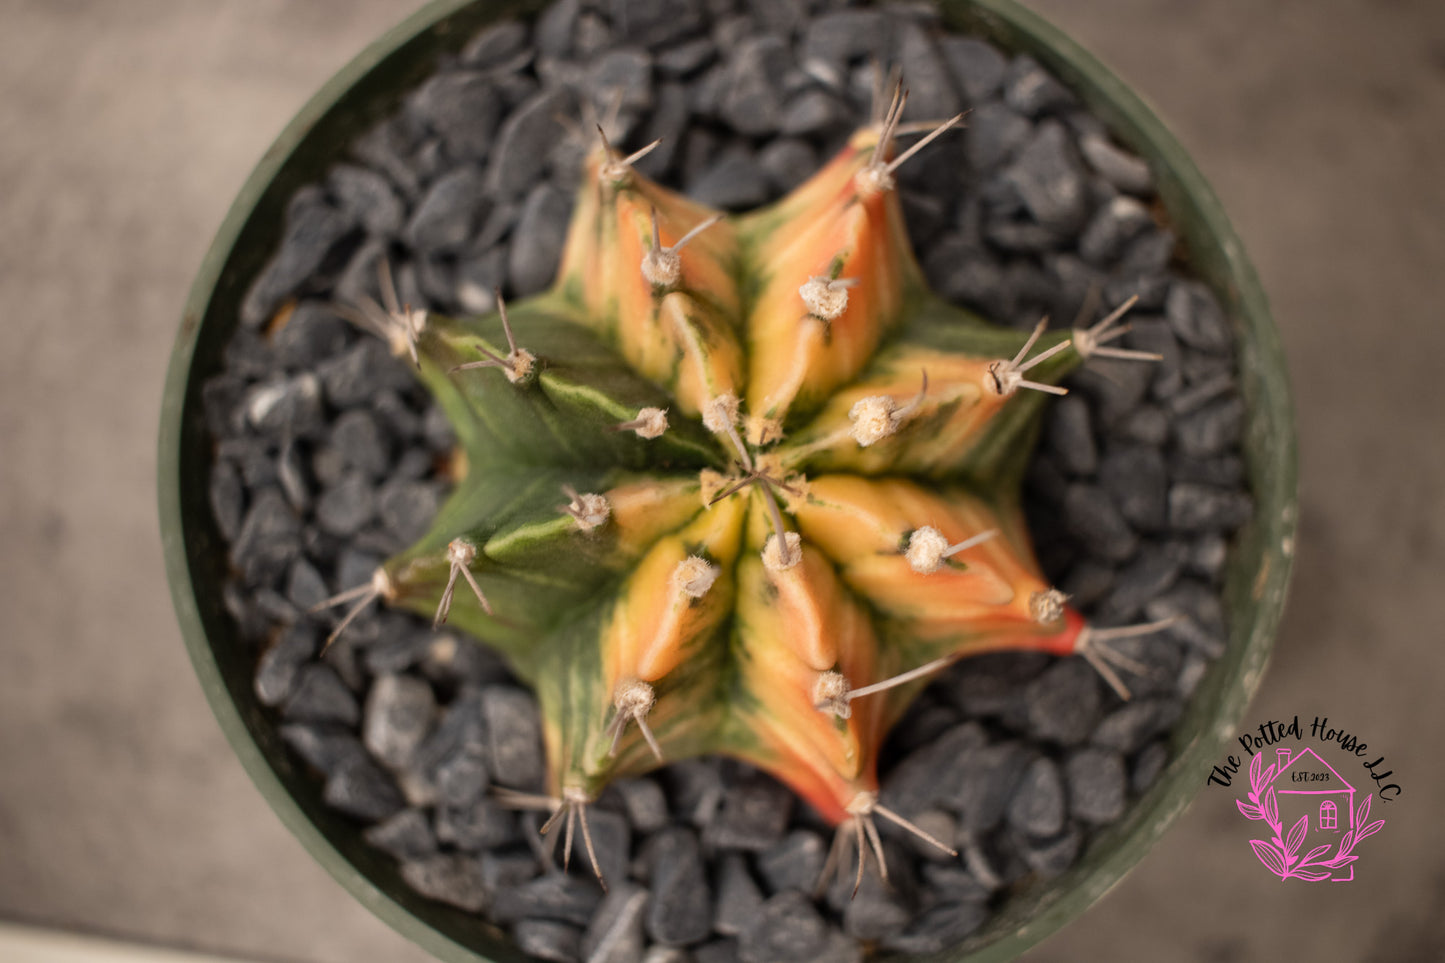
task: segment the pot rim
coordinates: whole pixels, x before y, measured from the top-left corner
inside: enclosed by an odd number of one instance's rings
[[[1282,613],[1293,561],[1298,512],[1296,435],[1284,355],[1258,276],[1214,193],[1189,156],[1144,100],[1083,48],[1014,0],[939,0],[948,28],[981,34],[1012,53],[1030,53],[1070,88],[1118,139],[1149,162],[1161,198],[1190,253],[1191,266],[1219,295],[1234,326],[1247,414],[1245,453],[1256,516],[1234,539],[1225,589],[1231,636],[1226,653],[1213,662],[1171,735],[1173,756],[1153,784],[1120,821],[1096,834],[1070,871],[1008,900],[983,929],[958,946],[920,959],[942,963],[997,963],[1012,959],[1077,917],[1122,879],[1194,799],[1211,764],[1230,739],[1262,678]],[[231,687],[211,637],[226,634],[218,592],[202,597],[197,587],[213,584],[224,551],[208,511],[204,482],[210,452],[194,442],[207,436],[199,395],[237,321],[217,293],[241,294],[259,260],[246,265],[245,249],[275,234],[280,212],[293,189],[317,175],[304,171],[307,152],[321,156],[331,128],[360,119],[362,102],[391,108],[399,91],[431,72],[440,51],[458,49],[480,27],[504,17],[541,9],[539,0],[434,0],[374,41],[328,81],[299,111],[259,161],[228,211],[192,283],[168,367],[161,409],[158,468],[160,524],[166,570],[181,631],[202,689],[229,743],[266,801],[312,856],[349,892],[399,933],[448,963],[525,960],[497,927],[409,893],[390,862],[361,846],[355,826],[320,809],[316,791],[298,792],[305,777],[289,763],[271,722],[254,703],[248,684]]]

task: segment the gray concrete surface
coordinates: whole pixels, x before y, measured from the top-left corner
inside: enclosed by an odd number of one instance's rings
[[[420,3],[378,0],[0,0],[0,301],[8,334],[0,362],[0,917],[296,963],[413,963],[424,958],[331,882],[268,811],[225,745],[186,663],[164,586],[153,503],[153,444],[162,373],[185,291],[207,243],[251,165],[304,99],[357,49]],[[1436,810],[1445,779],[1437,763],[1445,650],[1445,455],[1440,368],[1445,356],[1445,10],[1439,0],[1212,0],[1030,0],[1114,67],[1158,107],[1215,185],[1261,271],[1288,351],[1300,413],[1303,510],[1297,581],[1273,666],[1250,718],[1326,714],[1385,753],[1404,788],[1349,885],[1277,883],[1245,849],[1246,827],[1224,792],[1209,790],[1130,877],[1089,913],[1028,956],[1031,963],[1080,960],[1315,961],[1445,959],[1445,838]]]

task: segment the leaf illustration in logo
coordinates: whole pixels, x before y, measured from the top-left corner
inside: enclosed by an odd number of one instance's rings
[[[1236,804],[1240,812],[1247,818],[1251,820],[1259,820],[1264,819],[1264,815],[1257,806],[1242,801],[1237,799]]]
[[[1307,864],[1322,855],[1330,849],[1330,844],[1323,844],[1309,851],[1301,861],[1301,865]]]
[[[1302,815],[1292,827],[1285,841],[1287,863],[1292,861],[1303,841],[1307,831],[1308,815]]]
[[[1271,826],[1278,827],[1280,823],[1276,793],[1274,787],[1270,786],[1266,791],[1263,798],[1263,810],[1267,819]]]
[[[1257,794],[1263,783],[1262,775],[1264,759],[1263,755],[1256,754],[1251,762],[1249,772],[1252,791]]]
[[[1356,828],[1364,826],[1369,815],[1372,797],[1371,795],[1366,795],[1356,809],[1354,824]]]
[[[1319,870],[1302,869],[1292,872],[1293,877],[1309,881],[1322,881],[1330,878],[1331,874],[1327,871]]]
[[[1383,825],[1384,820],[1380,819],[1359,830],[1354,841],[1356,843],[1378,832]]]
[[[1283,858],[1272,843],[1264,840],[1253,839],[1249,842],[1256,856],[1262,864],[1277,876],[1284,878],[1287,872]]]

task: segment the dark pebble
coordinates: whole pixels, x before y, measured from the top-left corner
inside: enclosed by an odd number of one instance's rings
[[[704,11],[700,0],[608,0],[606,6],[620,39],[652,47],[663,47],[685,39],[702,30],[705,20]]]
[[[245,491],[240,474],[231,462],[219,461],[212,467],[208,495],[213,517],[222,536],[227,542],[234,542],[240,532],[245,513]]]
[[[845,76],[849,61],[872,54],[882,59],[887,52],[888,30],[883,16],[876,10],[838,10],[815,17],[805,28],[800,57],[800,61],[817,60],[841,77]]]
[[[813,88],[803,91],[787,104],[783,112],[780,127],[782,133],[791,136],[804,136],[824,134],[846,128],[853,123],[853,111],[830,93],[822,89]]]
[[[367,757],[350,759],[340,765],[327,777],[322,800],[329,806],[349,816],[368,822],[378,822],[391,816],[404,807],[405,801],[395,783],[387,773]]]
[[[1059,586],[1070,598],[1070,604],[1077,609],[1087,612],[1107,596],[1114,584],[1115,570],[1110,566],[1093,559],[1085,558],[1074,564]]]
[[[1153,222],[1146,207],[1136,199],[1122,195],[1114,198],[1097,210],[1082,233],[1079,242],[1079,254],[1089,263],[1102,267],[1107,266],[1119,257],[1128,242]]]
[[[312,485],[306,469],[300,446],[295,440],[289,440],[283,444],[276,463],[277,479],[288,502],[297,513],[304,513],[310,509],[312,502]]]
[[[400,229],[404,221],[406,211],[403,203],[385,177],[369,169],[349,164],[338,164],[329,171],[326,182],[327,188],[339,206],[350,218],[364,227],[370,235],[385,237],[394,236]]]
[[[986,732],[976,723],[964,723],[949,730],[932,743],[914,751],[892,768],[882,779],[880,801],[895,811],[910,817],[931,808],[939,801],[941,793],[939,774],[948,771],[954,762],[964,754],[986,744]]]
[[[1091,167],[1114,187],[1124,192],[1140,196],[1147,196],[1153,192],[1152,175],[1146,162],[1114,145],[1106,137],[1095,134],[1087,134],[1080,138],[1081,152]]]
[[[1093,358],[1087,366],[1074,372],[1070,377],[1068,385],[1086,391],[1097,403],[1096,420],[1105,432],[1111,431],[1112,425],[1122,417],[1132,413],[1148,392],[1155,373],[1151,364],[1136,361]]]
[[[748,868],[746,859],[740,854],[727,854],[722,856],[716,884],[716,896],[713,925],[715,931],[723,935],[736,936],[748,929],[755,923],[763,901],[762,895]]]
[[[360,707],[355,697],[343,682],[334,669],[327,665],[312,663],[300,668],[291,692],[282,709],[282,714],[288,721],[307,722],[332,722],[354,727],[361,719]]]
[[[764,136],[779,131],[784,112],[783,85],[785,74],[792,65],[792,55],[788,44],[780,37],[771,34],[746,38],[734,50],[728,62],[728,78],[719,107],[720,116],[735,130],[747,136]]]
[[[384,484],[378,492],[376,507],[377,516],[385,528],[404,544],[415,542],[427,531],[441,503],[441,495],[435,483],[402,479]]]
[[[949,767],[938,774],[940,803],[958,813],[960,827],[967,832],[980,833],[992,829],[1003,818],[1009,799],[1030,761],[1030,754],[1020,742],[1010,741],[978,747],[967,751],[950,761]]]
[[[557,272],[572,206],[572,198],[548,183],[537,185],[528,195],[514,237],[508,261],[508,275],[514,295],[519,296],[535,293],[550,285]]]
[[[1130,559],[1136,551],[1138,540],[1108,493],[1097,485],[1080,482],[1069,486],[1062,505],[1064,521],[1069,531],[1091,555],[1112,562],[1121,562]]]
[[[388,434],[378,423],[374,415],[362,408],[342,412],[332,425],[328,442],[346,460],[347,464],[373,478],[383,477],[393,465],[393,450],[392,441]]]
[[[410,794],[425,802],[440,801],[455,808],[467,806],[478,799],[489,783],[480,696],[476,690],[464,690],[443,711],[439,722],[418,748],[404,779]]]
[[[1194,458],[1206,458],[1222,454],[1239,444],[1242,439],[1245,413],[1244,403],[1238,396],[1231,396],[1202,408],[1176,420],[1174,426],[1174,435],[1179,450],[1183,455]]]
[[[843,929],[847,935],[861,941],[873,942],[901,930],[914,915],[914,907],[904,892],[911,887],[900,886],[897,877],[903,870],[905,862],[899,858],[902,852],[895,852],[889,860],[890,880],[884,883],[874,867],[866,869],[864,879],[856,894],[851,893],[857,877],[846,866],[840,867],[834,882],[834,891],[842,890],[841,896],[848,897],[843,905]],[[893,846],[884,850],[889,853]]]
[[[289,369],[310,369],[342,351],[352,338],[348,324],[336,316],[327,304],[312,300],[305,300],[298,303],[283,326],[272,337],[271,342],[277,361]],[[361,170],[358,168],[343,168],[347,170]]]
[[[1020,854],[1028,867],[1042,879],[1051,879],[1060,875],[1073,865],[1082,846],[1083,834],[1075,825],[1071,824],[1056,836],[1044,840],[1024,839],[1019,841]]]
[[[812,147],[804,140],[780,138],[773,141],[758,154],[757,162],[767,176],[773,188],[781,192],[791,191],[817,170],[818,159]]]
[[[1007,823],[1016,831],[1040,839],[1054,836],[1062,830],[1066,815],[1066,805],[1062,778],[1056,763],[1045,757],[1039,757],[1029,764],[1017,786],[1007,808]]]
[[[307,612],[319,605],[331,595],[324,580],[315,567],[305,557],[297,557],[292,563],[288,571],[285,588],[286,598],[300,611]]]
[[[826,859],[827,845],[820,835],[807,829],[795,829],[775,846],[757,855],[756,866],[770,892],[777,893],[790,889],[810,892],[817,883]]]
[[[280,728],[282,739],[307,765],[326,775],[336,772],[339,768],[355,759],[367,757],[365,750],[352,731],[329,725],[313,725],[301,723],[288,723]]]
[[[431,688],[426,682],[410,676],[384,675],[375,680],[367,697],[363,722],[363,743],[377,760],[394,769],[402,768],[408,764],[429,730],[436,710],[436,702]]]
[[[654,780],[646,777],[619,780],[611,784],[621,797],[629,820],[634,828],[643,833],[655,832],[667,824],[669,816],[666,796]]]
[[[324,419],[321,403],[321,383],[315,374],[307,372],[296,376],[274,380],[252,387],[244,401],[247,420],[258,432],[271,437],[303,437],[312,435],[322,427]]]
[[[641,958],[647,943],[642,927],[643,913],[649,897],[648,891],[633,883],[620,879],[609,883],[609,889],[589,923],[581,945],[582,956],[590,963],[634,963]]]
[[[1002,81],[1004,102],[1011,108],[1027,116],[1034,116],[1067,108],[1076,102],[1072,93],[1028,55],[1020,55],[1009,64]]]
[[[515,813],[501,807],[496,801],[484,796],[460,807],[441,805],[436,809],[436,835],[440,842],[461,851],[476,852],[507,846],[522,840]]]
[[[341,481],[322,492],[317,501],[315,515],[317,523],[324,532],[339,536],[355,535],[372,519],[376,510],[376,493],[371,481],[358,472],[345,474]]]
[[[1167,763],[1170,755],[1167,745],[1161,741],[1157,741],[1142,749],[1135,759],[1130,778],[1131,790],[1137,794],[1142,794],[1155,782]]]
[[[1187,345],[1203,352],[1223,355],[1233,351],[1233,337],[1228,323],[1212,291],[1201,282],[1180,280],[1171,285],[1166,304],[1166,316],[1177,337]]]
[[[955,88],[952,75],[946,62],[928,30],[923,26],[914,22],[899,20],[894,27],[895,62],[902,67],[902,83],[911,91],[903,116],[905,121],[941,121],[958,113],[962,108],[962,102]]]
[[[352,219],[325,201],[322,190],[315,187],[306,187],[299,190],[287,206],[284,230],[278,248],[246,293],[239,311],[242,324],[258,327],[270,319],[282,300],[302,286],[320,270],[332,250],[352,228]]]
[[[457,907],[469,913],[480,913],[487,907],[488,895],[480,877],[477,861],[474,857],[458,854],[441,854],[403,862],[401,868],[402,877],[409,886],[425,897]]]
[[[1080,396],[1066,396],[1054,404],[1048,413],[1045,443],[1053,452],[1061,468],[1075,475],[1092,475],[1098,468],[1098,453],[1093,434],[1088,405]],[[1162,482],[1162,458],[1160,464]]]
[[[717,53],[716,45],[710,37],[700,37],[690,41],[665,48],[658,53],[656,65],[660,73],[676,77],[688,76],[713,61]]]
[[[761,852],[782,838],[792,812],[793,796],[787,789],[772,779],[760,774],[726,790],[717,814],[706,829],[704,840],[711,847]]]
[[[565,132],[555,119],[558,114],[566,115],[569,105],[566,95],[555,91],[543,91],[534,95],[511,113],[502,126],[493,148],[486,181],[499,199],[519,198],[541,178],[543,167],[538,162]]]
[[[955,945],[979,928],[991,913],[985,905],[975,902],[937,904],[916,917],[902,932],[889,936],[880,943],[883,947],[894,952],[912,954],[936,953]]]
[[[435,854],[439,845],[426,813],[416,808],[406,808],[384,821],[367,828],[362,835],[367,843],[387,853],[400,861],[416,860]]]
[[[380,392],[388,390],[403,390],[414,386],[413,376],[392,356],[384,345],[376,338],[366,337],[344,353],[323,363],[318,369],[327,401],[335,407],[346,408],[367,404]]]
[[[1101,712],[1101,695],[1095,671],[1082,659],[1068,658],[1057,661],[1029,684],[1025,697],[1029,730],[1035,738],[1064,745],[1075,745],[1084,741],[1097,723]]]
[[[712,897],[698,839],[691,830],[675,827],[660,832],[650,840],[652,895],[645,916],[646,930],[654,941],[681,947],[705,940],[712,929]]]
[[[811,900],[801,892],[790,890],[777,894],[765,902],[753,925],[740,936],[740,958],[748,963],[800,963],[816,959],[828,941],[828,928]]]
[[[991,887],[985,885],[957,860],[950,860],[946,862],[925,864],[921,868],[922,886],[930,895],[942,902],[980,902],[988,900],[992,891]]]
[[[1108,620],[1121,622],[1133,619],[1148,603],[1168,590],[1181,574],[1187,557],[1187,548],[1182,542],[1144,542],[1135,558],[1119,570],[1114,580],[1113,589],[1099,610]]]
[[[739,950],[737,941],[732,939],[715,939],[692,950],[692,957],[693,963],[737,963]]]
[[[1005,57],[996,47],[984,41],[969,37],[949,35],[940,39],[939,47],[966,102],[970,105],[980,105],[989,98],[999,89],[1008,65]]]
[[[491,915],[496,922],[507,924],[523,919],[546,919],[570,923],[579,926],[587,925],[601,900],[602,892],[595,881],[576,873],[565,873],[559,869],[521,884],[501,888],[496,892]]]
[[[491,25],[480,31],[462,50],[460,59],[463,64],[484,69],[494,68],[522,50],[526,43],[528,34],[527,27],[517,21],[507,20]]]
[[[464,246],[485,214],[490,202],[484,177],[480,169],[474,166],[460,166],[445,174],[430,187],[406,226],[404,238],[415,249],[422,252],[444,252],[456,250]]]
[[[587,813],[588,826],[597,858],[603,877],[609,885],[626,877],[630,858],[632,835],[627,819],[621,814],[596,807],[590,807]],[[584,867],[585,872],[592,873],[591,859],[579,828],[575,835],[571,860],[573,867]]]
[[[768,174],[751,152],[740,148],[729,151],[716,159],[710,167],[689,184],[688,196],[699,203],[719,208],[738,209],[753,207],[766,201],[770,194]]]
[[[1232,531],[1248,520],[1252,513],[1252,501],[1248,495],[1237,491],[1190,483],[1176,483],[1169,491],[1169,521],[1174,529],[1185,532]]]
[[[1050,120],[1042,123],[1004,175],[1034,219],[1041,226],[1053,231],[1070,232],[1080,227],[1087,213],[1087,197],[1085,180],[1065,127],[1057,121]]]
[[[1177,482],[1187,482],[1226,488],[1242,488],[1245,478],[1245,464],[1238,455],[1230,454],[1207,458],[1195,458],[1176,452],[1170,456],[1168,467],[1170,479]]]
[[[1218,594],[1206,584],[1193,579],[1183,579],[1169,592],[1145,606],[1145,614],[1150,620],[1173,619],[1178,620],[1160,633],[1196,650],[1205,657],[1216,658],[1224,653],[1228,639],[1228,630],[1222,603]]]
[[[300,668],[316,654],[318,642],[314,629],[305,625],[292,625],[283,631],[272,645],[267,648],[259,660],[253,682],[257,697],[263,705],[274,707],[284,702],[295,688]]]
[[[1207,534],[1197,539],[1191,544],[1186,562],[1186,569],[1189,573],[1202,576],[1216,584],[1222,580],[1228,558],[1228,542],[1219,534]]]
[[[581,959],[581,930],[565,923],[542,919],[523,919],[512,928],[512,936],[519,950],[536,959],[558,963],[578,963]]]
[[[481,707],[487,739],[492,775],[499,784],[519,789],[531,789],[543,779],[543,752],[537,704],[530,694],[520,689],[504,686],[489,686],[481,691]]]
[[[1111,435],[1122,441],[1152,447],[1160,447],[1167,441],[1170,431],[1170,416],[1159,406],[1151,404],[1141,404],[1132,412],[1119,419],[1111,428]]]
[[[699,827],[709,824],[720,805],[724,789],[719,759],[704,757],[685,760],[668,767],[665,772],[672,812],[679,818]]]
[[[1168,731],[1178,719],[1183,707],[1177,700],[1166,698],[1132,700],[1107,715],[1092,734],[1091,741],[1094,745],[1128,755],[1137,751],[1155,736]]]
[[[1123,813],[1127,797],[1125,766],[1121,755],[1111,750],[1089,747],[1074,752],[1066,761],[1065,772],[1071,814],[1087,823],[1104,824],[1114,821]]]

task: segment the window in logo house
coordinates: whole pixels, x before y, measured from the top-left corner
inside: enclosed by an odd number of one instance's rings
[[[1329,801],[1321,803],[1319,815],[1319,827],[1323,830],[1333,830],[1337,828],[1337,812],[1335,804]]]

